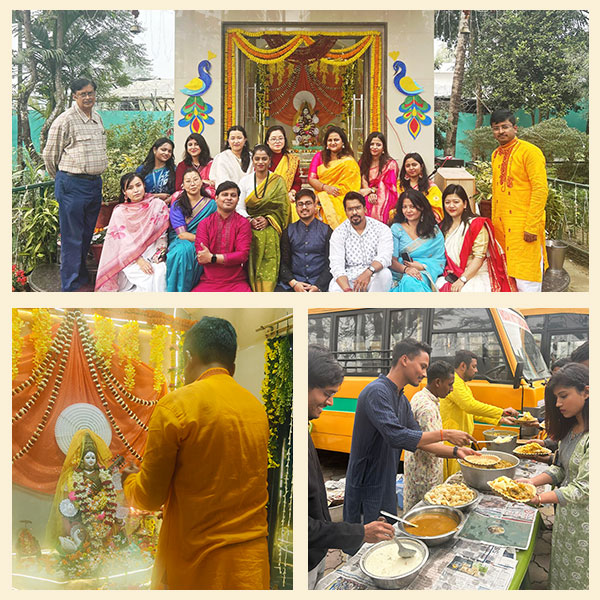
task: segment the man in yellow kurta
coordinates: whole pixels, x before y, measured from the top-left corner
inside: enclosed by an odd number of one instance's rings
[[[444,398],[440,398],[440,412],[442,419],[442,425],[444,429],[456,429],[461,430],[472,435],[474,430],[474,417],[483,422],[495,425],[502,424],[514,424],[515,422],[511,415],[517,415],[518,411],[510,407],[505,409],[477,401],[466,382],[472,380],[478,371],[477,364],[477,355],[467,350],[460,350],[456,353],[454,362],[455,374],[452,392]],[[459,467],[456,459],[444,459],[444,478],[458,471]]]
[[[164,515],[152,579],[152,589],[269,589],[269,568],[267,542],[267,462],[268,422],[264,408],[254,396],[233,380],[237,340],[236,333],[230,322],[205,316],[186,333],[184,351],[186,357],[185,386],[168,394],[159,401],[150,420],[147,441],[140,472],[131,468],[124,470],[124,493],[130,505],[147,510],[158,510],[162,505]]]
[[[518,291],[541,291],[544,266],[546,262],[545,245],[545,208],[548,192],[545,158],[541,150],[531,143],[518,139],[515,116],[508,110],[500,109],[493,112],[491,116],[491,125],[494,136],[500,145],[492,154],[492,220],[497,240],[503,248],[506,255],[508,276],[515,278]]]

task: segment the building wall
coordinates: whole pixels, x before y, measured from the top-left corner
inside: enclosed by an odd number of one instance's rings
[[[175,140],[177,151],[182,147],[190,129],[178,126],[180,110],[188,97],[180,91],[197,73],[198,62],[208,58],[210,52],[216,55],[211,61],[212,85],[202,98],[214,107],[211,114],[215,119],[215,124],[207,126],[203,134],[207,141],[213,155],[220,151],[222,144],[222,75],[223,61],[222,22],[249,23],[263,22],[269,24],[269,29],[275,30],[279,24],[302,23],[312,27],[320,23],[360,24],[371,23],[386,23],[387,33],[383,48],[384,66],[384,106],[387,113],[383,115],[384,125],[383,130],[387,137],[390,154],[400,161],[407,152],[418,152],[422,154],[430,170],[433,164],[433,124],[424,126],[415,140],[409,133],[406,124],[400,125],[394,121],[399,114],[398,108],[405,98],[393,85],[393,64],[396,59],[406,63],[407,73],[425,90],[420,96],[432,106],[430,114],[433,119],[433,60],[434,56],[433,37],[433,11],[418,10],[410,11],[360,11],[360,16],[354,11],[325,11],[297,10],[233,11],[176,11],[175,18]],[[398,52],[397,58],[389,57],[393,52]]]

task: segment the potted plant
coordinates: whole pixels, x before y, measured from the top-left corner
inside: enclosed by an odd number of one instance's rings
[[[97,228],[94,231],[90,247],[93,257],[95,263],[99,265],[100,258],[102,251],[103,245],[106,235],[106,227]]]
[[[546,204],[546,248],[549,266],[549,270],[558,271],[563,270],[563,266],[566,255],[568,244],[562,240],[566,223],[565,215],[566,211],[564,200],[560,192],[549,186],[548,196]]]
[[[476,161],[474,164],[475,173],[474,174],[477,193],[475,194],[474,198],[479,208],[479,214],[484,217],[491,219],[492,215],[492,170],[490,162],[482,161]]]

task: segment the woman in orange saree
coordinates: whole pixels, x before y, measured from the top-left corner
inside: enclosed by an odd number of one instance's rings
[[[322,219],[334,229],[346,219],[343,203],[343,198],[348,191],[359,191],[361,187],[361,177],[360,170],[348,141],[346,134],[340,127],[330,126],[324,137],[324,149],[316,154],[311,161],[309,172],[308,182],[315,190],[321,206]]]

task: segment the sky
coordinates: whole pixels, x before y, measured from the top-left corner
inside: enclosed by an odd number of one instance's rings
[[[144,31],[138,35],[138,40],[145,44],[148,58],[152,61],[151,77],[156,78],[174,78],[174,10],[140,10],[138,20]]]

